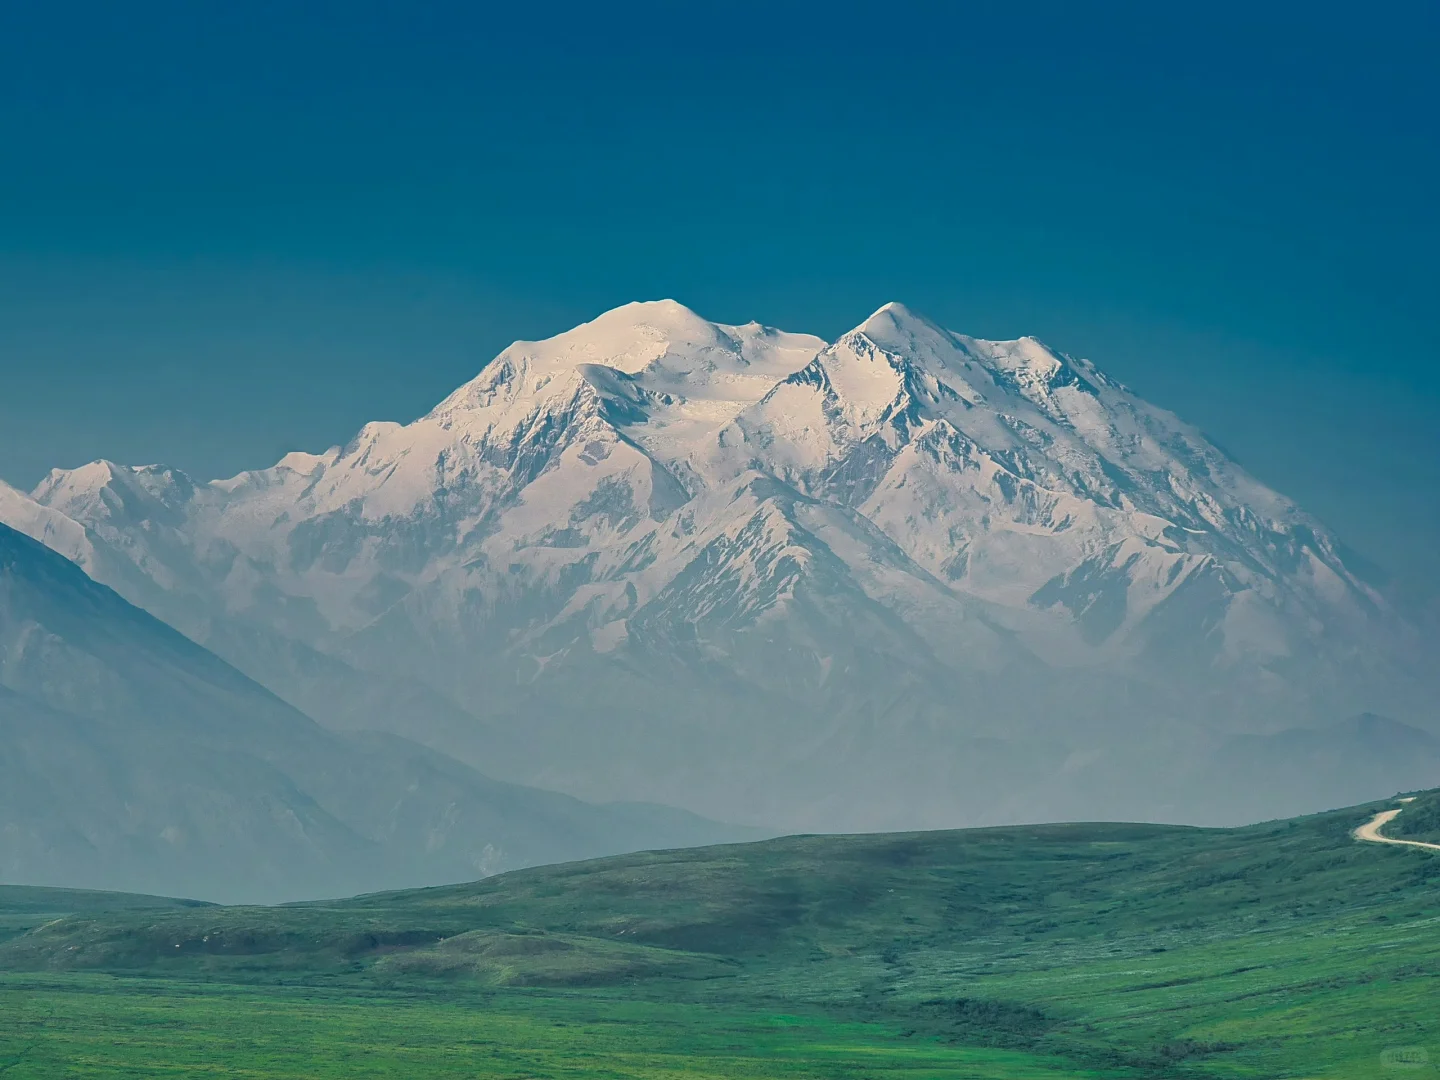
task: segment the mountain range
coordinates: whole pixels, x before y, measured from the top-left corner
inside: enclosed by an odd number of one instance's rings
[[[147,886],[178,894],[251,901],[294,899],[417,883],[468,880],[507,868],[644,848],[729,839],[746,835],[675,810],[639,805],[592,806],[563,795],[498,782],[429,749],[391,735],[343,735],[326,730],[198,645],[86,576],[78,567],[6,526],[0,526],[0,881],[115,888]]]
[[[1336,779],[1235,798],[1236,765],[1291,729],[1350,746],[1344,717],[1374,711],[1405,719],[1422,744],[1436,720],[1425,644],[1324,525],[1253,477],[1199,431],[1082,361],[1029,338],[992,342],[950,332],[894,303],[832,342],[762,326],[713,324],[673,301],[630,304],[544,342],[516,342],[420,420],[366,424],[346,446],[286,456],[272,467],[204,483],[170,467],[93,464],[52,473],[30,494],[0,491],[0,520],[36,538],[334,732],[399,735],[494,776],[591,800],[666,803],[727,821],[817,831],[936,827],[1075,817],[1232,822],[1240,815],[1294,813],[1364,797]],[[1400,748],[1376,766],[1377,785],[1417,758]]]

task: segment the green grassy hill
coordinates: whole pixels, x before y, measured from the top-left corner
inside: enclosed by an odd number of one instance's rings
[[[1440,844],[1440,791],[1420,793],[1385,830],[1385,835],[1398,839],[1407,839]]]
[[[1110,824],[1055,825],[899,835],[791,838],[744,845],[651,853],[520,871],[477,883],[278,908],[175,907],[140,899],[103,913],[91,901],[0,942],[0,1009],[25,1001],[7,1078],[52,1075],[57,1066],[88,1076],[152,1075],[127,1061],[221,1059],[248,1076],[683,1076],[897,1076],[1372,1077],[1386,1063],[1440,1052],[1440,854],[1354,842],[1350,832],[1386,803],[1233,830]],[[303,1059],[279,1053],[286,1037],[310,1047]],[[1431,803],[1434,793],[1407,807],[1388,832]],[[0,912],[8,912],[22,890],[0,891]]]
[[[103,913],[109,916],[129,910],[186,909],[212,906],[202,902],[132,894],[98,891],[0,885],[0,943],[50,922],[78,914]]]

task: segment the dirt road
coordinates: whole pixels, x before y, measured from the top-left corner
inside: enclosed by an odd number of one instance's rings
[[[1356,829],[1352,834],[1356,840],[1378,843],[1416,847],[1440,852],[1440,844],[1391,838],[1381,835],[1379,830],[1403,812],[1404,806],[1398,808],[1380,812],[1373,819]]]

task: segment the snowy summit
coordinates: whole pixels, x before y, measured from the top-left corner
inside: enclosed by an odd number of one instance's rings
[[[1325,711],[1408,700],[1414,681],[1366,642],[1403,635],[1381,598],[1347,566],[1325,527],[1244,471],[1192,426],[1141,399],[1092,365],[1030,338],[994,342],[953,333],[892,302],[833,342],[762,326],[716,324],[671,300],[625,305],[546,341],[515,343],[418,421],[368,424],[343,448],[288,455],[274,467],[204,484],[169,468],[97,464],[51,474],[31,495],[0,498],[1,514],[330,725],[394,729],[515,777],[595,798],[665,800],[718,816],[802,827],[950,823],[987,806],[1003,816],[1009,791],[1033,813],[1063,813],[1068,783],[1139,791],[1123,749],[1149,745],[1180,770],[1188,747]],[[889,819],[897,783],[926,811]]]

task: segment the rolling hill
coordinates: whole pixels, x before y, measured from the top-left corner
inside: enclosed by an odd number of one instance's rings
[[[661,1076],[685,1059],[687,1075],[780,1076],[830,1060],[830,1075],[1044,1077],[1357,1077],[1433,1043],[1440,855],[1355,841],[1350,832],[1389,802],[1229,830],[1131,824],[1078,824],[842,837],[801,836],[749,844],[634,855],[517,871],[471,884],[274,908],[137,907],[101,913],[90,898],[65,917],[63,896],[48,895],[27,931],[0,944],[0,985],[38,987],[64,1016],[84,1017],[88,1002],[139,977],[174,1010],[226,999],[258,1016],[304,1000],[308,1022],[337,1033],[357,1008],[383,1029],[402,1014],[413,1076],[542,1074]],[[394,1048],[373,1034],[359,1060],[323,1040],[309,1042],[308,1075],[373,1075]],[[775,1017],[813,1041],[798,1047],[775,1035]],[[1401,810],[1421,817],[1440,801],[1431,791]],[[610,1040],[606,1025],[622,1025],[626,1039]],[[127,1037],[146,1044],[143,1024]]]

